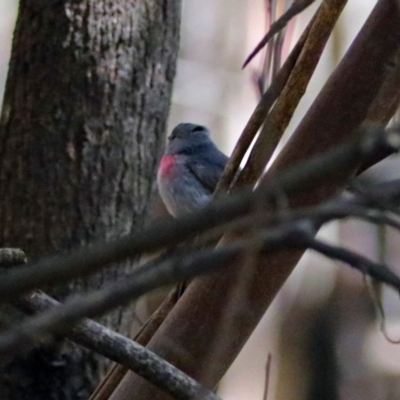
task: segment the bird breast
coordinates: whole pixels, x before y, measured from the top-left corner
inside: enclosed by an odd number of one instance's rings
[[[165,154],[162,158],[160,162],[159,171],[160,177],[163,178],[167,177],[172,178],[174,174],[174,168],[176,164],[176,155],[169,154]]]

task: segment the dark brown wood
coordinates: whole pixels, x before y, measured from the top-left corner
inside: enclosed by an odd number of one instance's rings
[[[320,57],[341,13],[348,0],[331,0],[323,2],[315,15],[305,42],[295,66],[291,72],[283,90],[270,112],[266,117],[258,137],[249,155],[247,162],[237,178],[237,186],[253,185],[257,182],[271,158],[281,139],[298,105],[306,90],[310,80],[319,62]]]
[[[262,124],[265,120],[271,108],[283,90],[294,68],[301,53],[315,18],[314,16],[299,39],[283,65],[263,95],[249,119],[238,140],[225,168],[213,196],[218,196],[221,192],[228,190],[240,166],[240,164],[253,141]]]
[[[135,337],[135,342],[145,347],[176,303],[178,297],[178,293],[175,289],[171,291],[158,308],[151,316]],[[120,364],[114,364],[107,374],[107,375],[102,381],[91,396],[89,400],[107,400],[111,395],[129,370],[127,367]]]
[[[195,381],[158,356],[136,342],[124,336],[113,331],[90,319],[85,318],[66,332],[66,337],[72,341],[121,364],[136,372],[171,395],[178,400],[221,400],[217,395],[205,389]],[[34,292],[12,303],[17,307],[30,314],[42,313],[49,309],[56,307],[60,304],[51,297],[42,292]]]
[[[21,247],[31,260],[57,252],[63,252],[78,246],[85,246],[97,240],[109,240],[126,234],[143,222],[157,162],[163,146],[172,84],[175,72],[178,46],[181,4],[179,0],[127,0],[107,1],[21,0],[20,5],[0,126],[0,247]],[[60,339],[54,345],[36,349],[29,354],[3,365],[0,370],[0,393],[2,399],[74,399],[87,398],[105,366],[104,360],[77,347],[68,345]],[[132,262],[127,262],[97,275],[88,281],[75,283],[56,292],[61,296],[72,290],[99,287],[103,282],[113,280],[132,268]],[[125,334],[129,334],[132,310],[120,309],[101,319],[102,323]]]
[[[303,252],[292,251],[266,258],[244,268],[221,273],[216,277],[196,279],[189,287],[149,344],[150,348],[211,389],[217,384],[242,347],[298,261]],[[331,145],[351,136],[365,119],[369,108],[379,95],[382,86],[390,74],[391,66],[399,51],[400,43],[399,38],[400,12],[397,0],[380,0],[343,60],[325,86],[294,135],[287,148],[277,160],[271,173],[277,173],[299,160],[327,149]],[[128,373],[111,399],[157,400],[166,398],[161,392],[133,374]],[[314,204],[344,187],[353,170],[344,170],[339,179],[333,181],[322,190],[313,190],[297,204]]]

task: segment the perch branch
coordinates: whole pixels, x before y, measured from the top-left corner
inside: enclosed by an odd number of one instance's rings
[[[277,195],[289,195],[310,190],[318,186],[322,182],[334,180],[339,172],[348,168],[355,168],[364,160],[368,158],[378,150],[385,149],[393,152],[399,149],[400,141],[395,129],[387,130],[387,134],[383,129],[373,129],[361,138],[350,143],[342,144],[325,152],[300,163],[275,177],[255,191],[243,190],[223,199],[218,199],[207,207],[195,213],[189,214],[175,220],[171,219],[161,221],[137,233],[109,243],[102,243],[74,251],[70,254],[46,259],[35,264],[28,264],[13,271],[4,272],[0,282],[0,300],[6,301],[23,293],[47,285],[64,282],[69,279],[90,274],[112,262],[117,262],[135,256],[140,252],[154,250],[167,245],[172,245],[195,235],[195,234],[231,221],[248,213],[256,201],[260,201],[260,196],[266,201],[275,199]]]
[[[197,382],[172,365],[165,361],[160,357],[135,342],[91,320],[86,319],[68,330],[66,335],[68,339],[125,366],[139,375],[156,385],[161,389],[176,399],[185,400],[201,399],[214,400],[221,400],[218,396],[204,388]],[[53,309],[60,307],[58,302],[50,297],[43,293],[36,292],[16,301],[18,308],[29,313],[48,312]]]
[[[215,272],[220,268],[233,265],[241,261],[253,243],[253,238],[249,240],[238,240],[213,251],[203,250],[187,255],[174,255],[163,262],[150,262],[144,267],[126,277],[121,281],[85,296],[75,297],[60,305],[24,321],[19,325],[0,335],[0,356],[5,356],[21,351],[30,346],[39,338],[50,333],[62,333],[73,324],[85,317],[92,317],[96,316],[136,298],[150,290],[166,283],[175,283],[204,273]],[[400,291],[400,279],[387,266],[371,261],[348,250],[328,245],[313,239],[320,225],[309,219],[301,219],[282,224],[264,231],[257,235],[257,242],[260,243],[259,252],[265,254],[281,251],[283,249],[301,249],[310,248],[333,258],[342,260],[363,273],[371,276],[381,282],[391,286]]]

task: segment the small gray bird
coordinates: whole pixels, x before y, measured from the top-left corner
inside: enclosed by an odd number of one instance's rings
[[[219,179],[228,160],[227,156],[220,151],[212,141],[208,129],[202,126],[189,123],[181,123],[175,127],[168,139],[168,144],[164,155],[161,160],[158,171],[157,180],[160,195],[169,213],[175,217],[205,207],[210,201]]]

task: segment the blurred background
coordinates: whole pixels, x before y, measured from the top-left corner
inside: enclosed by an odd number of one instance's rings
[[[263,399],[268,353],[272,355],[268,399],[290,400],[339,399],[388,400],[400,398],[400,346],[389,342],[379,330],[379,320],[365,281],[361,275],[344,266],[308,252],[304,257],[220,385],[219,392],[222,398],[232,400]],[[254,78],[261,73],[264,53],[256,57],[244,71],[241,67],[246,57],[267,31],[267,0],[185,0],[183,9],[180,54],[169,122],[169,132],[178,122],[192,122],[208,125],[217,144],[229,155],[260,96]],[[372,0],[349,0],[308,88],[285,135],[289,136],[349,46],[376,2]],[[355,220],[328,225],[319,235],[330,241],[342,244],[375,259],[380,259],[395,267],[399,260],[399,235],[389,229],[377,228]],[[18,4],[17,0],[0,0],[0,99],[2,99]],[[400,338],[400,307],[397,295],[388,289],[382,289],[382,299],[386,314],[386,329],[392,339]],[[283,59],[294,44],[320,3],[318,0],[286,28],[288,35],[283,47]],[[278,16],[290,5],[291,1],[272,0],[274,13]]]

